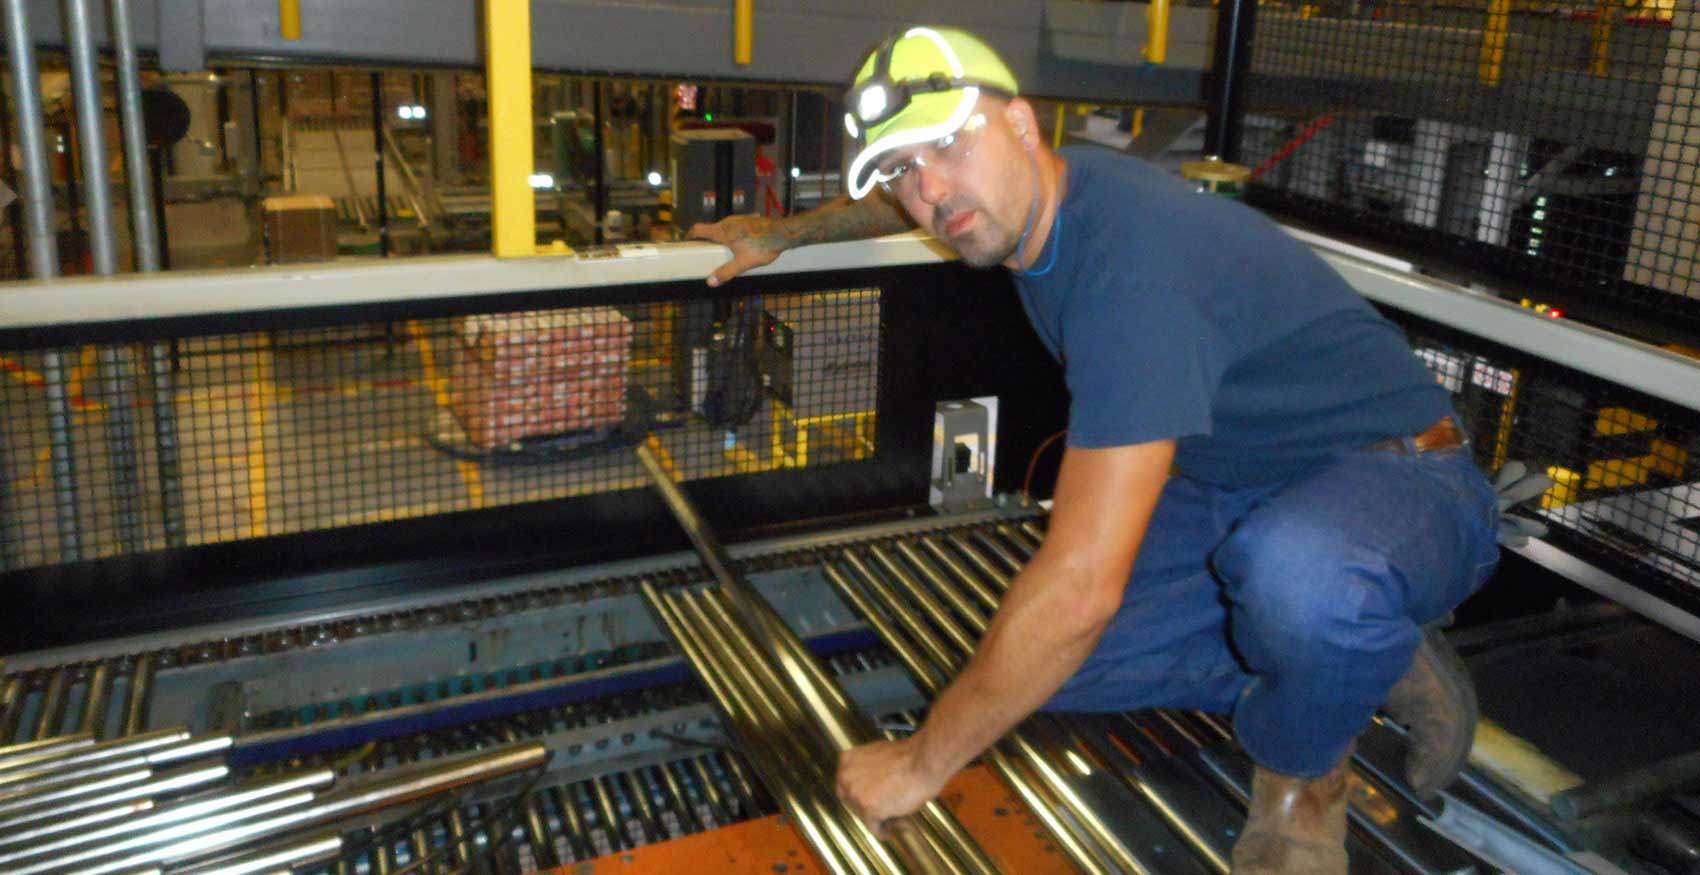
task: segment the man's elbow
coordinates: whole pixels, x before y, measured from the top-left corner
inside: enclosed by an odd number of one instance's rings
[[[1064,613],[1061,624],[1071,638],[1080,638],[1094,643],[1114,618],[1120,607],[1125,581],[1091,580],[1079,589]]]

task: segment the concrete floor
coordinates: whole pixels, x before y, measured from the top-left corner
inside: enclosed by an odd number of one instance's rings
[[[459,459],[432,445],[465,443],[448,405],[448,364],[456,342],[448,319],[425,322],[306,332],[260,333],[183,340],[176,345],[172,409],[178,433],[186,543],[203,544],[560,498],[577,494],[641,487],[648,484],[627,446],[573,460],[521,465]],[[84,558],[165,547],[154,405],[144,357],[136,355],[129,371],[140,374],[133,426],[137,451],[140,525],[125,529],[117,509],[113,457],[113,407],[102,387],[100,354],[92,347],[65,353],[63,375],[73,407],[70,440],[75,467],[76,527]],[[4,477],[0,515],[14,568],[63,561],[49,443],[44,355],[36,352],[0,355],[0,472]],[[727,445],[725,434],[690,416],[653,432],[683,478],[717,477],[786,464],[773,455],[771,401]],[[810,465],[850,459],[856,453],[847,430],[813,429],[807,461]],[[635,361],[627,379],[659,398],[670,394],[668,364],[654,359]],[[787,447],[794,447],[793,430],[786,426]]]

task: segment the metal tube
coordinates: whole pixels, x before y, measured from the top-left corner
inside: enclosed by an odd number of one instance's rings
[[[1000,525],[996,527],[996,532],[1025,556],[1024,562],[1030,560],[1039,548],[1040,539],[1028,537],[1024,531],[1016,526],[1006,525]]]
[[[90,747],[95,743],[91,735],[81,733],[55,737],[6,746],[0,749],[0,772],[38,762],[43,759],[56,757],[73,750]]]
[[[3,693],[0,693],[0,762],[4,761],[8,751],[17,746],[10,743],[17,733],[27,698],[27,688],[22,677],[13,676],[6,682]],[[25,742],[24,747],[33,743]]]
[[[973,539],[1002,563],[1011,575],[1018,574],[1021,570],[1024,563],[1006,548],[989,537],[984,532],[976,531],[971,535]]]
[[[1224,0],[1218,7],[1205,138],[1205,152],[1232,164],[1240,160],[1245,108],[1246,75],[1250,65],[1251,41],[1255,26],[1256,0]]]
[[[153,212],[153,199],[147,163],[147,147],[143,125],[137,54],[129,14],[129,0],[109,0],[109,28],[115,51],[116,79],[129,201],[133,248],[137,271],[151,272],[159,270],[156,217]]]
[[[150,704],[154,670],[154,664],[152,654],[144,654],[137,657],[129,682],[126,716],[122,731],[122,735],[135,735],[145,730]]]
[[[24,0],[0,0],[4,5],[6,39],[16,101],[16,138],[21,157],[20,172],[20,194],[24,205],[25,229],[29,242],[29,267],[31,276],[40,280],[58,275],[58,256],[53,203],[34,44],[28,20],[28,3]]]
[[[145,777],[140,781],[110,788],[111,792],[97,795],[93,794],[38,804],[14,806],[0,811],[6,828],[0,831],[0,843],[6,842],[16,833],[30,829],[39,821],[57,821],[104,805],[171,794],[217,782],[230,774],[229,768],[221,762],[210,765],[189,767]]]
[[[58,835],[89,830],[151,810],[154,804],[151,799],[136,799],[106,807],[89,810],[76,816],[53,821],[26,829],[7,831],[0,839],[0,850],[20,844],[26,844],[32,849]]]
[[[951,629],[968,637],[967,645],[970,650],[974,648],[977,637],[984,634],[988,625],[986,618],[975,609],[961,591],[951,585],[918,554],[907,556],[931,586],[931,591],[924,587],[892,556],[878,545],[870,545],[867,550],[881,566],[904,584],[924,607],[942,617],[947,615],[947,607],[938,602],[934,595],[942,596],[960,619],[962,625],[946,623],[947,633]]]
[[[60,668],[53,673],[42,696],[40,709],[31,735],[32,739],[43,739],[57,736],[64,719],[70,682],[70,668]]]
[[[384,131],[382,74],[374,71],[370,76],[370,86],[372,91],[373,155],[377,205],[379,252],[381,257],[388,257],[391,250],[385,169],[385,161],[383,145]]]
[[[71,870],[79,875],[111,875],[158,863],[178,863],[203,857],[268,835],[332,823],[463,786],[536,768],[547,761],[548,749],[540,744],[527,744],[485,751],[449,760],[434,761],[427,766],[398,768],[355,783],[307,805],[257,820],[243,822],[118,857],[106,857],[83,868]],[[22,870],[11,875],[29,875],[33,870]],[[50,867],[56,871],[65,864],[57,862]]]
[[[960,588],[951,585],[943,573],[911,544],[899,541],[895,546],[898,553],[933,586],[934,590],[944,597],[962,618],[971,625],[977,634],[983,634],[986,626],[986,615],[975,608],[974,601],[978,599],[971,586],[966,583]],[[971,599],[963,596],[964,589],[975,598]],[[891,567],[898,567],[902,564],[891,560]],[[881,550],[875,557],[883,555],[885,551]]]
[[[960,559],[930,536],[923,536],[920,540],[923,549],[937,561],[988,610],[996,612],[1001,602],[998,595],[977,576],[961,563]]]
[[[148,273],[160,270],[160,242],[152,178],[142,115],[137,54],[129,16],[129,0],[110,0],[110,24],[116,55],[117,84],[129,198],[133,250],[137,271]],[[151,344],[147,352],[149,374],[153,385],[153,413],[163,527],[168,548],[187,545],[176,427],[167,345]]]
[[[1110,871],[1061,818],[1055,813],[1056,803],[1044,795],[1004,752],[1002,742],[984,754],[994,771],[1020,796],[1075,865],[1090,875],[1106,875]],[[867,572],[864,566],[851,572],[855,581],[875,599],[890,609],[893,616],[911,639],[923,649],[946,677],[954,674],[959,662],[938,636],[914,610],[900,601],[885,583]],[[856,587],[842,570],[835,569],[836,573],[827,575],[829,580],[846,592],[854,591]],[[926,687],[929,694],[937,695],[944,687],[932,685],[923,677],[915,676],[916,681]],[[905,639],[893,637],[885,639],[889,645]],[[866,601],[859,593],[853,600]]]
[[[304,839],[295,839],[276,847],[207,867],[197,868],[183,875],[256,875],[260,873],[289,872],[302,865],[335,859],[342,850],[343,839],[335,832]]]
[[[153,771],[145,766],[40,789],[34,792],[0,795],[0,817],[7,817],[13,810],[47,805],[74,799],[92,798],[91,806],[106,803],[110,798],[105,791],[117,790],[146,781],[153,776]],[[5,823],[12,825],[9,817]]]
[[[747,696],[762,734],[787,747],[790,753],[780,760],[804,771],[800,776],[804,795],[824,807],[829,830],[841,831],[852,844],[845,855],[883,872],[901,872],[889,853],[868,830],[838,804],[826,802],[831,796],[832,777],[825,764],[835,761],[837,752],[816,733],[797,732],[812,722],[803,705],[787,694],[791,692],[753,649],[751,644],[726,614],[713,619],[688,590],[671,594],[674,610],[705,644],[721,675],[735,691]]]
[[[131,862],[113,871],[168,861],[164,855],[144,856],[154,849],[168,847],[194,837],[258,821],[291,809],[300,810],[315,800],[315,794],[309,791],[296,792],[269,798],[185,822],[180,822],[149,832],[99,844],[56,853],[48,859],[11,865],[7,870],[8,875],[39,875],[124,855]]]
[[[966,558],[974,568],[989,579],[998,590],[1007,591],[1011,581],[1011,575],[991,563],[984,554],[968,545],[964,540],[955,533],[944,535],[944,541]]]
[[[116,248],[112,214],[96,51],[91,32],[90,0],[64,0],[64,16],[82,161],[95,274],[109,277],[117,272]],[[108,407],[107,427],[113,495],[118,520],[120,544],[125,552],[140,552],[144,544],[134,434],[134,403],[130,392],[131,372],[128,350],[108,345],[99,350],[102,381]]]
[[[25,745],[15,746],[16,752],[0,763],[0,789],[20,775],[28,776],[120,757],[131,756],[185,742],[192,737],[187,727],[177,727],[133,737],[95,743],[91,734],[85,731],[36,743],[27,750]]]
[[[245,810],[250,818],[277,810],[270,802],[280,799],[298,799],[304,802],[314,798],[313,792],[330,787],[335,778],[335,771],[326,768],[282,777],[162,808],[154,813],[36,843],[29,847],[0,855],[0,866],[14,866],[21,862],[50,854],[57,858],[94,846],[94,850],[117,852],[182,837],[184,829],[193,824],[206,824],[206,830],[231,821],[227,819],[213,820]]]
[[[672,604],[662,599],[652,583],[643,580],[641,590],[647,605],[693,666],[698,666],[698,675],[723,714],[727,717],[728,728],[742,737],[750,732],[753,715],[746,703],[714,669],[714,664],[701,643]],[[770,773],[765,760],[758,755],[752,762],[781,807],[791,819],[829,872],[842,874],[851,871],[841,854],[838,844],[827,836],[815,813],[795,791],[792,774],[783,769]],[[704,772],[702,778],[705,793],[711,793],[712,782]],[[757,752],[746,737],[746,746]],[[864,872],[866,867],[858,867],[855,871]]]
[[[229,747],[229,736],[219,739],[193,741],[149,752],[66,763],[50,762],[39,768],[13,770],[0,777],[0,804],[9,804],[28,797],[54,792],[92,780],[100,780],[110,775],[148,769],[164,763],[206,755]]]
[[[86,686],[87,691],[78,725],[78,732],[96,736],[101,734],[106,724],[107,710],[110,699],[110,687],[112,679],[111,666],[105,663],[99,663],[92,671]]]

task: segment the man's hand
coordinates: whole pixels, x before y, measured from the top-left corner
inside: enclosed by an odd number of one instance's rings
[[[689,230],[688,237],[719,243],[732,249],[733,257],[711,274],[706,282],[714,288],[748,270],[772,263],[787,246],[789,241],[777,231],[777,221],[768,217],[752,215],[734,215],[712,224],[698,223]]]
[[[912,738],[899,741],[878,741],[851,749],[840,756],[836,785],[837,794],[860,819],[879,835],[886,836],[882,826],[885,821],[911,814],[940,793],[949,776],[933,775],[920,760],[920,747]]]

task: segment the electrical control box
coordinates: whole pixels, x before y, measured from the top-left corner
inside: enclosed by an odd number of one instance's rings
[[[756,175],[756,140],[740,128],[682,130],[671,135],[674,225],[683,232],[698,222],[713,222],[734,214],[754,212],[758,206]]]

